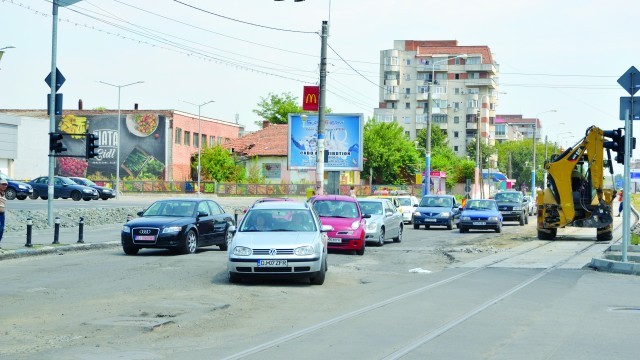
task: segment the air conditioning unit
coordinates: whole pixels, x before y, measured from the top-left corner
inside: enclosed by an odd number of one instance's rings
[[[454,108],[454,112],[458,112],[459,110],[459,108]]]
[[[452,108],[453,106],[454,105],[450,103],[446,106],[449,108]]]
[[[409,98],[409,94],[404,94],[405,99],[406,98]]]
[[[460,92],[461,95],[464,95],[465,93],[464,89],[463,91],[462,89]]]

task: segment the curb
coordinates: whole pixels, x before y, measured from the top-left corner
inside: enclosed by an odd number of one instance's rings
[[[607,272],[625,274],[636,275],[640,275],[640,263],[623,262],[612,260],[606,259],[592,258],[590,265],[590,267],[595,269],[595,270]]]
[[[113,241],[109,242],[88,244],[87,243],[81,244],[74,244],[55,246],[48,245],[35,249],[30,248],[13,250],[0,250],[0,260],[11,259],[27,256],[42,255],[56,253],[61,253],[77,251],[84,251],[96,249],[100,249],[118,247],[122,244],[118,241]]]

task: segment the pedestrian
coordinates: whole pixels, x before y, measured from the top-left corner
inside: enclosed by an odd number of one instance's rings
[[[353,198],[356,198],[356,191],[354,186],[352,185],[351,184],[349,192],[349,196]]]
[[[8,183],[6,179],[0,179],[0,243],[1,241],[3,236],[5,224],[5,214],[6,200],[5,193]]]
[[[621,214],[623,209],[623,190],[620,190],[618,197],[619,205],[619,212],[617,216],[618,217],[620,217]]]

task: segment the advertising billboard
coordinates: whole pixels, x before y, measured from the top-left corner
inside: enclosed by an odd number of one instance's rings
[[[325,148],[328,152],[328,159],[323,166],[326,171],[350,171],[357,170],[362,171],[363,163],[362,149],[363,139],[363,114],[326,114],[325,119]],[[289,127],[288,148],[288,165],[291,170],[316,169],[317,134],[318,128],[318,114],[289,114],[288,123]]]

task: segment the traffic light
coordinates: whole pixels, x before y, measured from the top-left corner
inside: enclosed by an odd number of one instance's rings
[[[63,144],[62,142],[63,138],[63,135],[59,133],[49,133],[50,137],[50,144],[49,149],[50,151],[54,151],[56,153],[60,153],[68,150],[67,149]]]
[[[616,152],[615,161],[619,163],[624,164],[624,141],[623,128],[612,130],[605,130],[603,133],[605,137],[611,138],[611,141],[605,141],[603,145],[605,149],[609,149]]]
[[[85,133],[86,139],[86,158],[88,159],[96,157],[96,153],[95,149],[99,147],[97,144],[98,139],[97,135],[91,133],[87,133],[86,135]]]

